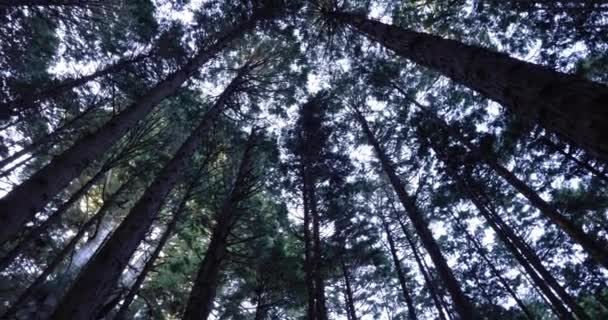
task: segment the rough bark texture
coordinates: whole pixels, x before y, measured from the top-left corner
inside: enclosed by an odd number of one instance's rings
[[[417,318],[415,307],[411,296],[407,287],[407,283],[403,269],[397,253],[397,251],[393,237],[392,233],[389,226],[384,217],[382,217],[382,222],[384,230],[386,234],[389,245],[389,247],[396,271],[400,284],[404,298],[408,307],[408,315],[410,320],[416,320]]]
[[[258,17],[254,16],[248,20],[224,33],[214,44],[200,52],[179,70],[150,90],[136,102],[106,124],[96,132],[86,136],[79,140],[71,147],[59,156],[53,159],[50,163],[14,189],[0,200],[0,243],[12,238],[20,227],[33,218],[37,212],[41,209],[75,178],[95,159],[99,157],[151,111],[159,103],[164,99],[172,95],[204,64],[225,48],[234,40],[255,27]]]
[[[505,106],[512,112],[532,122],[537,122],[547,129],[558,134],[565,140],[575,144],[595,155],[608,160],[608,105],[608,87],[577,76],[561,73],[546,67],[525,62],[488,49],[464,44],[460,42],[410,30],[368,19],[361,15],[345,13],[328,13],[331,17],[351,26],[371,39],[392,50],[398,55],[435,71]]]
[[[461,289],[451,269],[448,265],[424,218],[418,209],[414,201],[407,192],[402,182],[396,174],[393,168],[390,160],[383,149],[375,138],[364,117],[357,111],[356,116],[370,144],[372,145],[384,171],[387,176],[407,214],[421,240],[423,245],[429,254],[441,278],[453,301],[456,310],[462,319],[477,319],[478,317],[473,306]]]
[[[114,286],[129,260],[151,225],[166,197],[180,178],[182,173],[190,158],[201,144],[211,125],[219,115],[225,103],[233,93],[235,84],[239,81],[240,73],[218,98],[212,107],[206,113],[197,127],[180,147],[174,156],[164,167],[123,221],[106,244],[83,271],[74,286],[69,290],[55,313],[52,319],[86,319],[97,313],[106,296]]]
[[[193,287],[191,291],[186,309],[182,318],[184,320],[206,320],[212,309],[220,274],[220,266],[227,252],[227,239],[231,229],[237,220],[242,210],[238,206],[239,202],[248,197],[251,177],[252,153],[255,142],[254,133],[252,133],[244,152],[234,184],[230,193],[224,201],[220,210],[217,215],[216,222],[207,251],[198,271]]]

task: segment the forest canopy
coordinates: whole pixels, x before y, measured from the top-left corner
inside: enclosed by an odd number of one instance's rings
[[[608,319],[608,0],[0,0],[0,319],[181,319],[292,320],[553,319],[580,320]]]

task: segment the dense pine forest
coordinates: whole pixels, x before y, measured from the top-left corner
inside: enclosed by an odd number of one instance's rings
[[[608,0],[0,0],[0,319],[83,320],[87,319],[384,320],[555,319],[578,320],[608,319]]]

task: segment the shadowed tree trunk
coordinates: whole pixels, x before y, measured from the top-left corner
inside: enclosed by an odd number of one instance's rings
[[[327,18],[352,27],[372,40],[393,51],[398,55],[437,72],[501,104],[517,115],[532,122],[537,122],[550,131],[557,133],[564,139],[604,159],[608,159],[608,135],[605,129],[608,125],[608,109],[605,104],[608,99],[608,87],[602,84],[592,82],[581,77],[561,73],[549,68],[522,61],[488,49],[469,45],[453,40],[390,25],[368,19],[364,15],[324,10]]]
[[[315,285],[315,305],[316,309],[315,311],[317,320],[327,320],[328,318],[325,297],[325,282],[322,268],[323,260],[323,251],[321,246],[320,229],[321,222],[317,207],[316,190],[316,186],[314,180],[309,184],[309,209],[312,217],[313,235],[313,256],[313,274]]]
[[[565,158],[576,164],[576,165],[592,174],[594,176],[601,180],[605,183],[608,183],[608,176],[604,173],[595,168],[588,163],[579,159],[572,153],[572,148],[570,152],[566,152],[563,147],[558,144],[554,142],[548,137],[541,137],[541,142],[553,151],[554,151],[560,154]]]
[[[428,107],[421,104],[413,99],[399,87],[393,84],[393,87],[403,94],[408,101],[416,105],[428,118],[466,147],[477,158],[488,165],[491,169],[525,197],[535,207],[546,217],[551,221],[557,225],[586,251],[596,262],[608,269],[608,242],[588,234],[579,226],[561,213],[553,206],[546,201],[534,190],[523,181],[518,178],[515,174],[499,163],[498,159],[494,156],[492,152],[484,150],[474,145],[455,127],[450,125],[431,111]]]
[[[393,237],[388,224],[385,217],[381,215],[382,223],[383,227],[386,234],[389,245],[389,247],[394,264],[395,268],[401,287],[404,298],[408,307],[408,315],[410,320],[417,320],[416,310],[411,296],[407,287],[407,282],[405,276],[405,272],[403,271],[401,263],[398,256],[397,251]]]
[[[413,240],[410,236],[406,226],[399,218],[397,220],[400,226],[407,242],[411,249],[415,260],[429,290],[432,299],[438,312],[438,315],[441,320],[446,320],[445,316],[444,311],[448,312],[447,308],[442,303],[440,299],[439,294],[427,269],[422,261],[422,259],[418,252],[416,245]],[[391,204],[395,213],[397,212],[393,205]]]
[[[387,176],[407,214],[421,240],[423,245],[429,254],[439,274],[451,297],[457,312],[462,319],[477,319],[478,317],[473,306],[461,289],[450,267],[449,267],[422,214],[417,207],[414,201],[407,192],[404,185],[395,172],[391,162],[384,150],[376,139],[368,125],[364,117],[359,111],[355,109],[355,115],[363,130],[365,135],[372,146],[381,164],[382,169]]]
[[[196,184],[196,181],[201,170],[205,168],[212,156],[213,155],[208,155],[199,169],[199,174],[195,175],[195,176],[186,189],[178,207],[175,211],[172,218],[167,225],[154,250],[149,258],[146,262],[142,270],[137,277],[135,281],[124,298],[121,306],[115,315],[114,320],[121,320],[125,319],[131,303],[132,303],[148,273],[153,269],[154,265],[164,246],[171,237],[185,209],[186,204],[190,197],[192,190]]]
[[[205,114],[199,124],[181,146],[170,161],[166,164],[117,229],[107,243],[81,273],[75,284],[68,292],[53,315],[52,319],[87,319],[98,312],[101,305],[109,292],[113,288],[132,255],[152,224],[166,197],[180,179],[181,175],[189,160],[203,141],[211,126],[220,115],[225,104],[236,91],[246,69],[242,69]]]
[[[516,235],[510,227],[495,213],[484,204],[484,198],[483,187],[469,177],[468,179],[461,177],[450,165],[444,152],[433,145],[433,149],[441,158],[445,162],[448,173],[457,182],[459,187],[469,198],[509,250],[528,273],[539,288],[551,303],[553,307],[560,317],[566,319],[574,319],[573,315],[565,306],[569,307],[579,319],[589,319],[585,312],[572,298],[543,265],[538,257],[520,237]]]
[[[356,310],[354,304],[354,296],[351,284],[350,275],[348,268],[344,262],[345,261],[341,261],[342,274],[344,279],[345,285],[345,294],[347,307],[347,311],[349,315],[349,320],[359,320],[356,314]]]
[[[111,120],[96,132],[80,139],[71,147],[60,155],[56,157],[46,166],[9,192],[4,198],[0,199],[0,244],[14,237],[17,231],[76,177],[95,159],[99,157],[106,151],[139,121],[152,111],[154,107],[164,99],[172,95],[203,65],[229,45],[233,41],[254,28],[259,20],[268,16],[259,14],[251,17],[239,25],[224,32],[220,38],[207,48],[201,51],[180,69],[150,90],[133,104]]]
[[[241,160],[236,178],[231,191],[224,201],[220,210],[216,216],[216,224],[213,230],[208,248],[204,258],[200,266],[182,319],[185,320],[206,320],[212,309],[220,274],[220,270],[221,264],[227,253],[228,244],[227,239],[232,228],[238,219],[242,214],[243,209],[239,207],[239,203],[250,196],[255,179],[252,175],[252,167],[253,149],[255,145],[256,136],[254,131],[252,131]]]
[[[510,286],[502,274],[491,261],[487,255],[485,250],[481,244],[474,236],[470,234],[461,220],[454,213],[450,212],[459,229],[463,232],[470,243],[472,243],[478,253],[486,263],[494,275],[498,280],[510,296],[515,300],[517,304],[520,308],[525,314],[528,319],[532,320],[535,318],[533,314],[528,309],[524,303],[517,295]]]
[[[149,54],[141,54],[132,58],[124,59],[85,76],[62,80],[57,83],[44,88],[38,89],[33,92],[29,92],[27,96],[18,97],[11,101],[4,103],[0,103],[0,119],[6,118],[16,112],[37,108],[41,102],[58,97],[73,89],[83,85],[98,78],[120,71],[130,65],[144,60],[149,57]]]
[[[48,277],[67,257],[75,248],[87,231],[90,231],[91,227],[100,222],[105,217],[108,212],[116,203],[119,197],[125,192],[127,188],[131,186],[132,179],[136,177],[135,174],[134,176],[121,185],[93,216],[84,224],[80,228],[76,234],[64,247],[49,263],[44,270],[28,287],[25,291],[21,293],[17,299],[12,303],[10,307],[1,318],[9,318],[15,314],[32,296],[40,287]]]
[[[304,262],[304,272],[308,298],[307,305],[307,320],[316,320],[316,316],[315,312],[316,308],[315,288],[314,281],[312,253],[312,239],[310,229],[310,224],[311,216],[308,195],[308,175],[303,167],[307,167],[302,165],[302,180],[303,206],[304,216],[303,220],[304,246],[305,253]]]

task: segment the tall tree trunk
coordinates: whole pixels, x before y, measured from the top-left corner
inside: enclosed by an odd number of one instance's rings
[[[474,247],[478,253],[487,264],[491,271],[501,284],[507,292],[514,300],[520,308],[525,314],[528,319],[533,320],[535,316],[528,309],[525,304],[517,295],[510,286],[507,281],[502,275],[502,274],[491,261],[487,255],[485,250],[482,245],[474,236],[469,233],[464,224],[454,213],[450,213],[456,223],[458,227],[465,235],[468,240]]]
[[[553,206],[543,199],[539,194],[500,163],[492,153],[484,150],[474,145],[456,128],[450,125],[434,113],[427,107],[419,103],[413,99],[397,86],[393,84],[393,86],[411,102],[415,104],[420,110],[443,130],[444,130],[469,149],[472,154],[478,157],[509,184],[524,196],[535,207],[545,216],[551,221],[556,224],[576,242],[598,263],[608,270],[608,241],[591,236],[575,223],[561,213]]]
[[[164,246],[171,237],[172,236],[177,224],[181,218],[187,202],[191,196],[191,192],[196,183],[196,176],[186,189],[178,207],[174,213],[172,218],[167,225],[154,250],[146,262],[142,270],[137,277],[135,281],[124,298],[121,306],[115,315],[114,320],[123,320],[126,316],[130,305],[133,301],[147,275],[152,269]],[[204,161],[200,168],[203,169],[207,164],[212,156],[208,155]]]
[[[310,229],[310,224],[311,216],[309,203],[308,188],[309,183],[308,180],[308,175],[305,170],[304,166],[302,166],[302,180],[303,188],[302,186],[303,200],[303,211],[304,215],[303,220],[303,235],[305,255],[304,260],[304,272],[308,298],[307,305],[307,320],[316,320],[316,313],[315,315],[316,305],[315,290],[313,269],[312,246],[312,239]]]
[[[8,193],[4,198],[0,199],[0,244],[13,237],[19,228],[33,218],[37,212],[41,209],[86,168],[92,160],[98,158],[106,151],[139,121],[145,117],[159,103],[164,99],[172,95],[202,66],[236,39],[254,28],[259,20],[266,15],[254,15],[237,26],[223,33],[220,38],[209,47],[201,51],[179,70],[158,84],[125,110],[111,120],[96,132],[80,139],[71,147],[53,160],[46,166]]]
[[[608,87],[602,84],[592,82],[577,76],[561,73],[549,68],[522,61],[488,49],[469,45],[453,40],[410,30],[368,19],[363,15],[338,12],[326,12],[327,17],[352,27],[374,41],[393,51],[398,55],[435,71],[505,106],[512,112],[532,122],[538,122],[547,129],[558,134],[563,138],[604,159],[608,159],[608,135],[605,129],[608,125],[608,109],[605,102],[608,98]]]
[[[21,293],[17,299],[12,303],[10,307],[1,318],[4,319],[9,319],[25,304],[52,273],[66,258],[69,255],[84,236],[87,231],[101,220],[116,203],[118,197],[122,195],[130,185],[131,179],[129,179],[119,187],[113,195],[106,201],[104,203],[97,213],[87,221],[64,247],[49,263],[41,274],[37,276],[35,280],[31,283],[25,291]]]
[[[442,320],[446,320],[445,316],[444,311],[448,312],[447,308],[444,307],[440,299],[439,294],[428,271],[424,264],[421,256],[419,255],[417,247],[413,240],[410,236],[406,226],[400,219],[397,219],[403,233],[408,244],[412,250],[415,260],[429,290],[432,299],[437,309],[439,318]],[[392,208],[395,210],[396,214],[396,208]]]
[[[163,168],[154,181],[146,190],[106,244],[81,273],[75,284],[68,292],[53,315],[53,319],[86,319],[97,313],[106,296],[115,285],[126,265],[153,222],[166,197],[179,180],[189,160],[203,141],[210,127],[220,115],[225,104],[235,91],[243,75],[240,70],[237,75],[218,98],[211,108],[207,111],[198,125],[167,164]]]
[[[565,303],[580,319],[588,319],[587,315],[576,303],[546,268],[545,269],[540,260],[524,241],[512,231],[510,227],[495,213],[493,213],[483,201],[484,196],[483,187],[469,177],[468,179],[464,178],[457,174],[455,170],[450,167],[450,163],[446,163],[450,176],[458,183],[459,187],[469,198],[477,208],[480,213],[487,221],[503,242],[524,268],[530,275],[535,283],[550,301],[560,317],[568,319],[574,319],[571,313],[564,306]],[[440,150],[434,147],[434,149],[444,162],[449,158]]]
[[[315,294],[316,320],[326,320],[328,319],[325,295],[325,288],[323,268],[323,250],[321,245],[320,230],[320,216],[317,209],[316,190],[316,185],[313,178],[309,186],[309,209],[312,217],[313,233],[313,271],[315,286]]]
[[[405,276],[405,272],[403,271],[401,263],[398,256],[397,251],[393,237],[388,224],[385,217],[383,215],[381,218],[383,227],[386,234],[389,245],[389,247],[394,264],[395,268],[401,287],[404,298],[408,307],[408,314],[410,320],[417,320],[416,310],[411,296],[407,287],[407,282]]]
[[[232,190],[225,200],[220,210],[217,215],[216,222],[206,254],[200,266],[182,319],[185,320],[206,320],[212,309],[220,274],[220,266],[227,252],[227,239],[232,228],[239,217],[243,209],[238,206],[240,202],[248,197],[251,190],[251,185],[254,178],[251,176],[252,162],[252,154],[255,143],[255,134],[253,131],[247,143]]]
[[[367,121],[359,111],[355,110],[356,118],[360,124],[369,142],[372,146],[381,164],[383,170],[387,176],[407,214],[421,240],[423,245],[429,254],[439,274],[451,297],[457,312],[462,319],[477,319],[478,316],[473,306],[461,289],[450,267],[449,267],[422,214],[416,206],[415,202],[407,192],[404,185],[395,172],[391,162],[384,150],[376,139],[368,125]]]
[[[52,225],[58,221],[61,216],[86,194],[90,189],[108,170],[101,169],[65,202],[58,208],[43,222],[25,235],[26,236],[6,254],[0,261],[0,270],[3,270],[8,267],[11,263],[27,249],[29,245],[35,241]]]
[[[45,88],[41,88],[30,93],[26,96],[22,96],[5,103],[0,103],[0,120],[17,112],[37,108],[41,102],[51,99],[59,97],[64,94],[91,81],[119,71],[132,64],[140,62],[149,57],[149,54],[141,54],[132,58],[122,60],[104,67],[88,75],[77,78],[66,79]]]
[[[345,283],[345,292],[347,308],[347,311],[351,320],[359,320],[356,314],[356,310],[354,304],[354,296],[350,280],[350,274],[347,266],[344,261],[341,261],[342,272]]]

